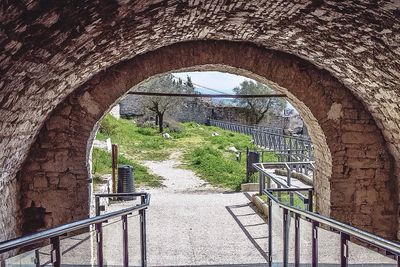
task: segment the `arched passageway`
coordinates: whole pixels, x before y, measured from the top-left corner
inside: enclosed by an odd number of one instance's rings
[[[266,49],[248,43],[215,41],[197,41],[180,43],[164,47],[119,63],[104,71],[99,73],[66,98],[52,113],[41,130],[20,173],[22,218],[25,232],[42,227],[48,227],[87,216],[88,212],[88,170],[86,161],[93,137],[95,125],[111,106],[132,87],[155,75],[178,70],[221,70],[244,75],[274,86],[278,90],[285,93],[304,118],[315,146],[316,163],[318,170],[315,180],[318,210],[322,213],[389,238],[395,238],[397,230],[397,197],[395,189],[397,184],[393,171],[394,164],[385,144],[383,137],[372,116],[347,88],[329,73],[295,56],[280,52]],[[44,217],[32,219],[29,212],[41,209]]]
[[[39,131],[45,132],[44,123],[57,106],[84,83],[98,74],[94,79],[100,80],[102,71],[120,62],[174,43],[195,40],[216,40],[247,41],[262,47],[299,56],[315,66],[326,70],[351,92],[371,115],[376,124],[372,129],[372,135],[382,133],[386,145],[394,160],[394,172],[385,166],[384,172],[371,170],[368,166],[376,166],[384,161],[375,157],[379,149],[368,143],[369,149],[358,151],[347,147],[346,155],[336,163],[333,157],[333,174],[340,173],[339,178],[358,174],[357,188],[378,188],[367,202],[385,199],[379,206],[381,216],[372,216],[369,208],[365,205],[359,207],[363,212],[358,221],[382,220],[386,233],[395,223],[393,217],[398,218],[398,185],[394,185],[399,173],[400,159],[400,135],[399,102],[400,69],[398,41],[400,37],[399,4],[395,1],[357,2],[351,1],[332,2],[323,1],[232,1],[110,1],[98,3],[93,1],[68,2],[64,1],[2,1],[0,16],[0,165],[0,241],[20,235],[21,215],[20,181],[16,178],[29,153],[37,148],[37,144],[31,149],[32,144],[37,140]],[[342,163],[358,157],[371,161],[365,169],[355,161],[356,171],[341,167]],[[79,201],[82,206],[75,211],[66,207],[69,213],[64,219],[73,219],[85,216],[87,207]],[[260,69],[266,67],[255,58],[247,58],[248,64],[259,65]],[[59,127],[65,120],[59,121],[53,118],[53,123],[47,122],[46,127]],[[380,182],[376,185],[367,179],[363,179],[364,175],[374,175]],[[61,152],[66,144],[59,144],[60,152],[52,156],[64,160],[65,156]],[[169,55],[170,64],[176,63],[183,64],[180,58]],[[139,69],[155,68],[154,74],[160,71],[156,63]],[[342,197],[344,184],[336,196],[330,195],[330,200]],[[34,154],[35,160],[51,161],[40,154]],[[351,195],[351,203],[368,197]],[[232,62],[246,54],[230,54]],[[34,187],[26,184],[35,198],[40,198],[40,194],[33,193]],[[81,173],[82,183],[86,186],[86,171]],[[49,181],[57,182],[58,176],[49,176]],[[78,91],[76,97],[70,96],[71,103],[77,102]],[[41,167],[28,164],[32,171]],[[381,190],[391,188],[390,192],[381,194]],[[61,133],[56,138],[64,138],[67,134]],[[364,126],[359,126],[358,131],[365,131]],[[95,101],[104,102],[99,95]],[[66,107],[64,118],[70,114]],[[331,128],[330,132],[335,135],[336,129]],[[83,194],[76,198],[87,199]],[[72,200],[77,195],[69,193]],[[193,51],[194,56],[201,52]],[[76,134],[80,139],[81,131]],[[136,77],[138,83],[142,77]],[[26,163],[24,173],[28,171]]]

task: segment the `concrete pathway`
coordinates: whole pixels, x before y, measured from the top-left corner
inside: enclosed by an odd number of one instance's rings
[[[194,266],[198,265],[217,266],[229,265],[238,266],[265,266],[266,260],[265,250],[267,246],[267,226],[265,222],[251,207],[249,198],[243,193],[226,192],[222,189],[211,186],[199,178],[191,171],[180,168],[179,154],[173,154],[169,160],[161,162],[148,161],[144,163],[152,172],[164,177],[164,187],[157,189],[142,189],[151,193],[151,206],[147,212],[148,258],[149,266]],[[105,226],[105,244],[109,243],[113,250],[105,249],[108,264],[117,264],[122,257],[121,249],[122,239],[120,234],[114,229],[109,230]],[[130,261],[132,265],[139,265],[139,224],[138,217],[131,217],[129,226],[130,248]],[[129,203],[121,203],[117,205],[112,205],[109,210],[118,209],[123,205],[129,205]]]
[[[181,169],[179,160],[180,154],[175,152],[170,159],[162,162],[143,162],[152,172],[164,177],[163,187],[157,189],[141,188],[141,190],[151,193],[151,204],[147,212],[147,250],[149,266],[225,266],[234,267],[247,266],[252,267],[267,266],[268,225],[255,211],[250,203],[249,194],[229,192],[206,183],[189,170]],[[91,232],[61,240],[63,266],[91,266],[96,264],[95,235]],[[117,219],[104,224],[104,263],[108,266],[122,266],[122,222]],[[340,266],[339,235],[319,228],[319,266]],[[395,261],[350,242],[349,263],[356,266],[397,266]],[[131,266],[140,266],[139,218],[137,213],[129,217],[129,261]],[[282,210],[274,205],[273,210],[273,259],[276,266],[282,264]],[[309,222],[301,220],[300,228],[301,244],[301,263],[309,266],[311,262],[311,227]],[[9,261],[9,264],[24,265],[33,263],[33,253],[26,253]],[[291,219],[290,235],[289,260],[293,264],[294,256],[294,220]],[[107,207],[107,212],[137,204],[139,200],[115,203]],[[40,249],[41,264],[50,265],[50,246]]]

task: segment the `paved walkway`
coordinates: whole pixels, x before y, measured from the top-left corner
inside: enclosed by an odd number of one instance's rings
[[[250,203],[249,194],[228,192],[211,186],[200,179],[191,171],[180,168],[179,154],[173,154],[170,160],[159,162],[145,162],[146,166],[155,173],[165,178],[163,187],[159,189],[144,189],[152,194],[151,205],[148,211],[147,231],[148,235],[148,260],[149,266],[265,266],[268,258],[266,253],[268,237],[267,224],[255,211]],[[326,266],[338,266],[340,262],[339,235],[319,228],[319,263]],[[361,263],[365,266],[383,266],[395,262],[386,257],[351,243],[349,257],[349,264]],[[282,262],[282,211],[277,207],[273,207],[273,258],[275,263]],[[114,249],[106,249],[108,264],[116,264],[122,260],[122,256],[120,252],[121,236],[115,236],[115,229],[110,229],[109,234],[105,233],[105,243]],[[306,264],[311,264],[311,224],[301,219],[301,263]],[[130,262],[134,265],[139,264],[139,224],[138,217],[130,217]],[[289,261],[293,263],[294,257],[294,223],[292,219],[290,235]],[[119,208],[130,203],[111,205],[111,208]]]
[[[157,189],[145,188],[140,189],[151,193],[151,204],[147,212],[147,249],[149,266],[225,266],[234,267],[247,266],[251,267],[266,266],[267,258],[266,252],[268,239],[267,224],[253,209],[247,194],[228,192],[212,186],[199,179],[192,171],[181,169],[179,159],[179,154],[173,154],[170,160],[159,162],[144,162],[150,170],[164,178],[163,187]],[[90,266],[96,263],[95,239],[93,234],[87,233],[61,240],[62,254],[62,261],[64,266]],[[109,266],[121,266],[122,260],[122,229],[120,220],[113,220],[104,225],[104,263]],[[319,261],[321,266],[339,266],[339,235],[319,228]],[[351,243],[349,248],[350,254],[349,264],[361,263],[365,266],[387,266],[391,264],[395,266],[395,261]],[[139,266],[140,260],[139,225],[139,217],[134,213],[129,219],[129,258],[131,266]],[[282,261],[282,211],[277,207],[273,207],[273,258],[276,266]],[[301,263],[309,265],[311,261],[311,228],[309,223],[301,219]],[[25,265],[32,262],[32,253],[27,253],[14,259],[10,263]],[[289,259],[293,264],[294,254],[294,223],[292,219],[290,235]],[[50,262],[50,246],[40,249],[41,264]],[[137,201],[110,204],[106,211],[119,210],[125,206],[134,205]]]
[[[241,266],[265,266],[266,261],[267,235],[265,221],[252,209],[249,198],[244,194],[228,192],[208,185],[191,171],[179,168],[179,154],[174,154],[170,160],[159,162],[145,162],[145,165],[155,173],[165,178],[164,187],[157,189],[144,189],[151,193],[151,206],[148,211],[147,223],[148,243],[148,260],[149,266],[191,266],[196,265],[219,266],[224,265]],[[131,251],[130,262],[134,265],[139,263],[138,228],[138,217],[132,217],[129,226],[133,229],[129,230]],[[105,231],[105,244],[112,244],[113,250],[106,249],[106,258],[109,264],[117,264],[121,257],[115,253],[120,251],[121,235],[111,237],[113,231]],[[114,208],[118,208],[129,203],[110,206]]]

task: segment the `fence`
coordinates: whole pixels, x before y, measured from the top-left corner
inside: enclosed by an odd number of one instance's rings
[[[96,216],[86,219],[80,220],[53,228],[14,239],[0,242],[0,254],[10,251],[30,248],[30,246],[40,247],[48,240],[51,246],[50,250],[45,255],[49,256],[50,260],[46,264],[41,263],[39,248],[31,252],[34,256],[32,257],[34,265],[30,262],[24,263],[28,266],[38,266],[51,265],[57,267],[62,266],[64,241],[68,239],[69,234],[74,235],[77,231],[92,232],[90,229],[94,228],[95,244],[95,249],[97,256],[96,266],[101,266],[105,265],[103,259],[104,255],[103,250],[103,225],[111,220],[120,218],[122,223],[122,248],[123,256],[121,266],[129,266],[128,243],[128,216],[137,211],[140,218],[140,251],[141,255],[140,260],[140,266],[144,267],[147,266],[146,241],[146,210],[150,203],[150,195],[146,193],[119,193],[115,194],[95,194]],[[100,198],[119,197],[125,197],[128,196],[140,197],[140,204],[134,204],[130,207],[104,214],[101,214]],[[1,262],[0,266],[3,266]]]
[[[244,134],[251,135],[255,144],[266,149],[276,151],[278,155],[279,161],[285,162],[296,161],[310,161],[314,160],[314,149],[311,140],[307,137],[303,136],[299,137],[284,135],[282,128],[273,128],[261,126],[252,126],[210,119],[209,124],[223,129],[238,132]]]
[[[291,186],[289,178],[283,183],[266,171],[271,164],[259,163],[252,165],[260,172],[260,194],[267,198],[268,208],[268,266],[310,266],[315,267],[320,264],[328,266],[339,266],[346,267],[350,265],[359,266],[400,266],[400,244],[380,237],[352,226],[343,223],[328,217],[323,216],[313,212],[313,187],[298,188]],[[303,208],[296,207],[293,202],[294,195],[303,202]],[[300,240],[311,239],[311,246],[302,246]],[[283,197],[283,193],[289,195],[289,201]],[[284,163],[272,163],[284,167]],[[332,258],[338,262],[333,265]],[[302,192],[309,192],[306,197]],[[279,188],[273,188],[272,183]],[[320,250],[324,250],[322,254]]]

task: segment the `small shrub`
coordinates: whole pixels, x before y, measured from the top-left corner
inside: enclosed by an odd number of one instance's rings
[[[92,157],[92,171],[94,175],[94,176],[98,176],[106,174],[111,172],[111,154],[99,148],[93,148]]]
[[[169,129],[170,132],[177,133],[181,133],[182,131],[182,125],[178,122],[171,120],[167,120],[165,121],[164,122],[164,126]]]
[[[105,135],[109,135],[108,136],[115,134],[115,130],[117,126],[117,123],[115,118],[108,114],[103,118],[103,119],[100,124],[99,131],[100,132]]]
[[[155,134],[154,130],[153,128],[145,127],[141,127],[137,129],[137,132],[141,134],[141,135],[148,136],[154,136]]]

